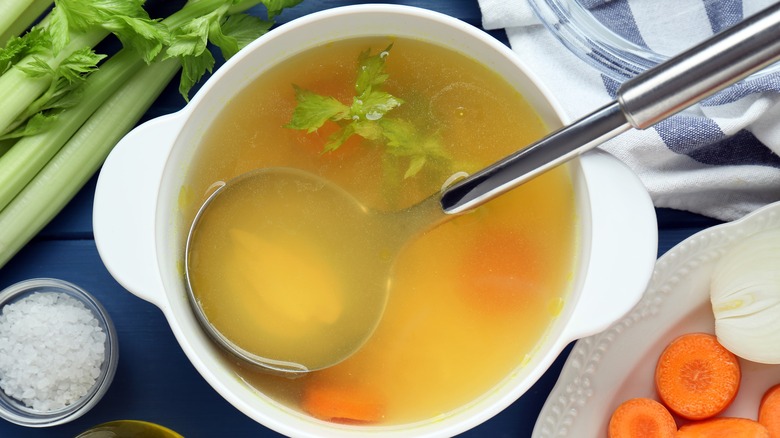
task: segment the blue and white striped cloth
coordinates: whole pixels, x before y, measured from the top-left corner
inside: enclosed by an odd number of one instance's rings
[[[601,147],[619,158],[635,171],[648,189],[656,206],[686,210],[724,220],[736,219],[757,208],[780,199],[780,74],[771,74],[745,85],[736,86],[707,100],[696,108],[671,118],[650,129],[628,132]],[[603,75],[567,50],[535,17],[527,0],[479,0],[485,29],[505,29],[512,47],[565,109],[571,121],[614,99],[618,83]],[[755,12],[775,0],[578,0],[603,22],[612,24],[616,32],[636,43],[667,55],[672,55]],[[675,22],[673,12],[684,6],[686,23]]]

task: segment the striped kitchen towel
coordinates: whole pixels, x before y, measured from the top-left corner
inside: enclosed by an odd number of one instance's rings
[[[647,188],[656,206],[690,211],[723,220],[734,220],[761,206],[780,200],[780,73],[774,73],[756,81],[739,84],[708,99],[700,105],[643,131],[631,131],[606,143],[602,148],[620,159],[636,172]],[[571,53],[538,20],[527,0],[479,0],[485,29],[505,29],[511,46],[535,74],[537,78],[560,103],[570,121],[582,116],[614,99],[619,82],[603,74]],[[742,19],[773,0],[719,0],[576,0],[618,33],[638,44],[661,52],[656,46],[664,43],[664,50],[681,51],[709,35],[691,35],[690,29],[706,29],[710,35]],[[686,22],[680,23],[670,18],[682,4],[693,9],[694,13],[686,13]],[[659,19],[659,12],[669,19]],[[669,48],[670,43],[680,46]]]

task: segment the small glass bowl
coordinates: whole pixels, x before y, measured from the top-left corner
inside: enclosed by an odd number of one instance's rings
[[[41,278],[23,281],[12,285],[0,292],[0,314],[6,305],[20,300],[37,292],[49,293],[47,292],[63,293],[83,303],[94,315],[106,335],[104,360],[100,368],[100,373],[91,389],[77,401],[61,409],[43,412],[28,407],[23,403],[7,395],[0,389],[0,416],[8,421],[19,425],[31,427],[47,427],[63,424],[79,418],[93,407],[103,397],[113,380],[118,362],[118,347],[116,330],[110,317],[102,305],[91,295],[79,287],[72,284],[58,279]]]
[[[634,27],[630,18],[617,24],[603,20],[597,5],[609,2],[605,0],[528,0],[537,16],[552,34],[574,54],[606,76],[621,83],[662,62],[705,39],[713,34],[713,26],[703,15],[702,5],[705,4],[718,15],[718,8],[728,7],[718,4],[722,0],[707,0],[692,2],[681,2],[677,0],[646,0],[630,2],[632,13],[643,13],[644,21]],[[636,37],[629,36],[638,28],[649,26],[657,21],[657,29],[671,29],[667,32],[659,32],[669,37],[656,37],[652,42],[638,43]],[[743,0],[746,16],[771,4],[776,0]],[[744,80],[753,81],[780,70],[780,62],[761,70]],[[629,4],[629,2],[613,2],[616,4]]]

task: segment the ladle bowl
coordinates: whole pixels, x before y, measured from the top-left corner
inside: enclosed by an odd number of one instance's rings
[[[302,170],[280,167],[252,171],[228,181],[209,196],[196,215],[187,237],[185,273],[190,300],[201,323],[212,338],[230,352],[249,363],[276,371],[296,373],[314,371],[334,365],[348,357],[364,344],[377,326],[387,302],[387,280],[392,258],[381,254],[392,254],[396,251],[373,237],[386,223],[381,215],[373,214],[348,193],[333,183]],[[220,279],[238,277],[244,281],[240,290],[252,289],[256,301],[242,300],[235,306],[253,305],[257,311],[250,314],[240,312],[222,292],[226,287]],[[290,257],[291,272],[263,269],[268,257]],[[242,253],[228,259],[206,239],[198,239],[202,235],[217,235],[216,241]],[[201,265],[209,265],[209,276],[195,275]],[[374,260],[369,270],[359,260]],[[349,242],[332,236],[351,236]],[[236,209],[250,211],[249,215],[237,213]],[[220,291],[208,295],[204,290]],[[300,243],[291,248],[291,241]]]
[[[368,208],[336,184],[309,172],[287,167],[272,167],[250,171],[226,182],[215,189],[198,210],[188,233],[185,249],[185,276],[190,302],[202,326],[213,339],[232,354],[253,365],[284,373],[310,372],[335,365],[352,355],[369,339],[381,320],[388,297],[390,272],[398,253],[412,238],[455,216],[445,214],[441,207],[440,194],[436,193],[412,207],[398,211],[382,212]],[[258,313],[241,313],[239,307],[248,305],[246,299],[234,302],[225,298],[223,278],[239,277],[246,280],[240,290],[252,289]],[[264,259],[288,256],[297,271],[280,273],[264,269]],[[200,245],[200,234],[218,235],[210,240],[245,251],[239,256],[226,260],[221,251],[208,243]],[[322,307],[338,305],[338,318],[324,318],[320,313]],[[209,276],[196,276],[198,266],[209,265]],[[290,240],[300,242],[300,247],[290,248]],[[216,298],[206,303],[202,300],[210,295]],[[268,321],[275,321],[275,327],[268,327]],[[203,289],[211,289],[213,294],[203,293]],[[295,314],[285,319],[285,313]]]

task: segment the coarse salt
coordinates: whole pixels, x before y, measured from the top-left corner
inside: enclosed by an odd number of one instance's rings
[[[18,301],[4,306],[0,314],[0,388],[9,396],[37,411],[48,412],[61,409],[77,401],[90,391],[100,374],[100,369],[105,357],[105,346],[106,334],[100,326],[96,316],[81,302],[67,294],[56,292],[36,292]]]

